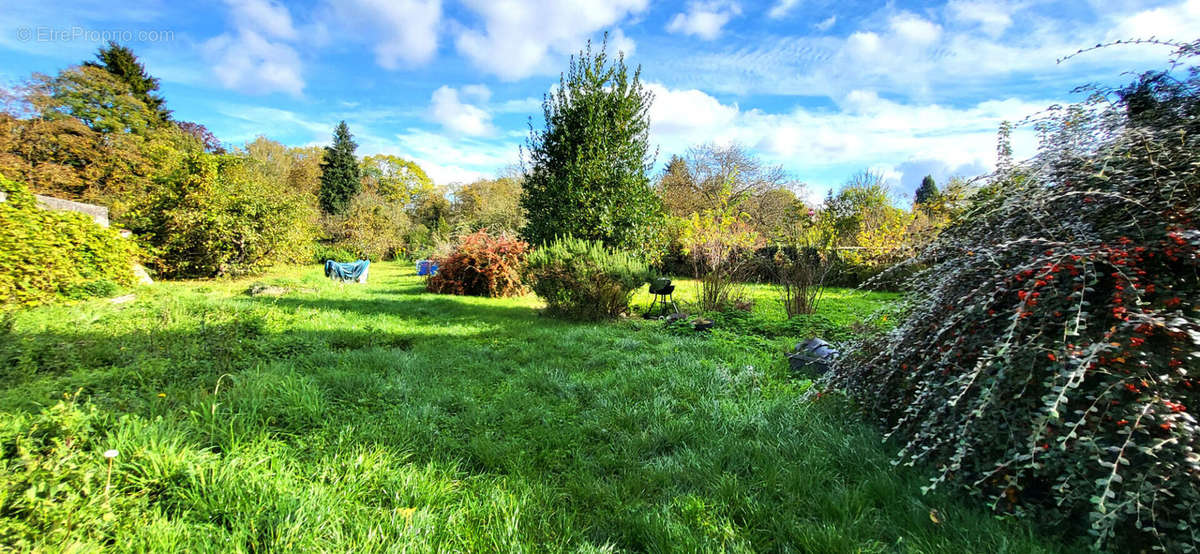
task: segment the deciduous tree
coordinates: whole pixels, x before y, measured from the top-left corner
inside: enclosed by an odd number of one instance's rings
[[[414,162],[394,155],[381,154],[365,157],[361,163],[362,177],[365,188],[376,193],[386,199],[397,202],[411,209],[413,201],[417,196],[434,188],[434,184],[422,168]]]
[[[35,74],[27,97],[30,103],[42,117],[49,119],[73,117],[79,120],[95,131],[103,133],[128,133],[141,135],[158,122],[158,115],[133,93],[128,84],[101,68],[82,66],[67,69],[54,76]]]
[[[520,176],[505,176],[494,179],[482,179],[459,187],[454,193],[452,208],[456,225],[474,230],[486,228],[494,232],[508,231],[513,232],[518,231],[524,224],[524,214],[520,204],[520,197],[522,188]]]

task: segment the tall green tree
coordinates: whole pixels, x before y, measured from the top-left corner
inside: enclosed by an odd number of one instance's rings
[[[419,195],[434,188],[434,183],[420,166],[414,162],[394,155],[379,154],[365,157],[360,164],[364,186],[369,190],[376,193],[390,201],[398,202],[405,206],[410,206]]]
[[[915,191],[914,203],[918,205],[925,205],[936,199],[939,195],[939,191],[934,180],[931,175],[926,175],[923,179],[920,186]]]
[[[648,145],[649,111],[653,96],[640,83],[640,67],[630,74],[621,54],[614,60],[606,55],[607,37],[599,52],[593,52],[591,43],[577,56],[572,56],[568,72],[560,77],[560,86],[548,95],[543,104],[545,129],[531,131],[528,141],[527,175],[521,199],[528,218],[521,234],[533,244],[547,243],[556,237],[570,235],[580,239],[600,240],[607,246],[643,250],[661,218],[661,202],[650,186],[649,172],[654,162]]]
[[[703,197],[698,191],[686,160],[678,155],[672,155],[657,183],[657,190],[666,213],[672,216],[685,218],[701,210],[705,205]]]
[[[125,82],[103,69],[91,67],[71,67],[54,76],[35,74],[27,99],[41,117],[52,120],[70,117],[78,119],[94,131],[107,134],[119,134],[123,133],[145,136],[148,130],[157,126],[157,115],[136,96]]]
[[[332,145],[325,148],[324,159],[321,164],[321,173],[319,199],[323,212],[330,214],[344,214],[352,198],[358,193],[361,186],[361,172],[355,153],[356,145],[344,120],[335,127]]]
[[[491,179],[482,179],[460,186],[454,191],[452,207],[455,225],[464,227],[473,231],[485,228],[492,232],[518,232],[524,224],[524,215],[520,205],[522,182],[520,176],[509,175]]]
[[[97,61],[86,61],[84,66],[103,69],[128,85],[132,94],[144,103],[155,115],[159,121],[169,121],[171,112],[164,107],[165,99],[160,95],[155,93],[159,88],[159,80],[149,75],[132,50],[109,40],[107,47],[102,47],[96,55]]]

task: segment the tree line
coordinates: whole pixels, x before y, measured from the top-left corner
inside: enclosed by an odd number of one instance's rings
[[[685,242],[706,224],[743,227],[750,235],[739,237],[743,248],[760,248],[772,244],[798,244],[822,248],[864,248],[841,256],[869,273],[896,259],[916,240],[945,221],[955,193],[939,193],[930,177],[921,187],[914,208],[899,208],[881,178],[868,173],[856,175],[821,205],[807,205],[799,195],[805,186],[739,145],[702,144],[671,156],[658,174],[649,141],[649,108],[654,98],[641,84],[640,69],[627,69],[622,55],[609,56],[606,43],[595,50],[590,45],[576,56],[543,106],[544,127],[532,130],[521,155],[522,164],[489,179],[438,187],[418,164],[395,154],[358,155],[352,133],[344,121],[336,125],[328,147],[289,147],[262,135],[240,146],[222,144],[203,124],[175,118],[154,79],[129,48],[111,42],[92,59],[53,75],[34,74],[25,84],[3,92],[4,109],[0,116],[0,172],[39,193],[108,206],[114,223],[135,233],[147,265],[165,278],[246,274],[271,264],[330,258],[418,258],[446,252],[457,236],[482,229],[518,234],[535,246],[566,235],[636,252],[665,270],[686,271],[692,251]]]
[[[37,193],[108,206],[113,224],[134,232],[144,262],[161,277],[204,277],[250,273],[271,264],[305,262],[324,257],[385,259],[424,255],[460,229],[486,227],[515,230],[523,224],[516,206],[520,179],[510,175],[449,187],[437,187],[418,164],[399,156],[381,154],[358,157],[347,125],[338,124],[331,147],[289,147],[262,135],[240,146],[223,145],[203,124],[175,119],[157,83],[129,48],[110,42],[93,59],[51,75],[35,74],[23,83],[0,93],[0,173]]]

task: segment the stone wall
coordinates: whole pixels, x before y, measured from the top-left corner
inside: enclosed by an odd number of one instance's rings
[[[109,223],[108,208],[101,206],[77,202],[51,197],[40,195],[35,195],[40,206],[45,209],[61,211],[73,211],[85,214],[90,217],[97,223],[104,227],[108,227]],[[4,192],[0,190],[0,202],[6,201],[8,195]]]

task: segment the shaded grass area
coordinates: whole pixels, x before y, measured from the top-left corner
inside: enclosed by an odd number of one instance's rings
[[[800,338],[770,332],[745,338],[733,324],[708,335],[666,332],[658,322],[635,320],[605,324],[577,324],[540,317],[536,297],[499,300],[428,295],[406,264],[373,264],[370,285],[339,285],[324,280],[318,267],[281,269],[261,280],[295,290],[279,298],[241,294],[252,281],[159,283],[124,305],[103,300],[20,312],[0,330],[0,543],[19,549],[80,549],[225,551],[550,551],[1051,552],[1064,550],[1023,524],[998,520],[942,493],[920,495],[923,480],[915,470],[893,467],[877,433],[859,422],[842,400],[828,396],[809,404],[775,346]],[[882,306],[888,298],[834,290],[822,316],[839,327]],[[120,450],[109,472],[102,451]]]

